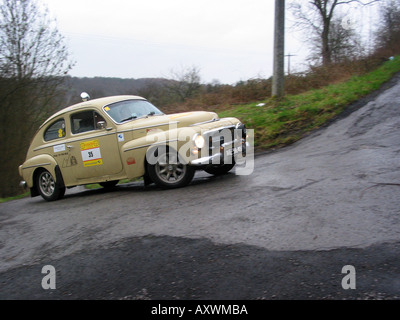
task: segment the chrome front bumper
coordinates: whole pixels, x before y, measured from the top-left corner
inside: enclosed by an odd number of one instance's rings
[[[212,156],[204,157],[191,161],[190,164],[194,166],[198,166],[210,164],[214,162],[220,163],[223,158],[223,154],[221,153],[219,153]]]
[[[201,158],[190,161],[190,165],[197,166],[202,166],[212,164],[224,164],[224,154],[220,152],[210,156],[202,157]],[[245,157],[241,157],[238,159],[235,155],[235,162],[236,164],[240,164],[245,163]],[[245,144],[245,150],[249,150],[250,146],[250,145],[247,141]]]

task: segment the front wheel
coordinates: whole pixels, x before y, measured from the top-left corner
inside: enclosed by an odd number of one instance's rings
[[[192,167],[182,163],[179,160],[178,154],[173,152],[172,150],[163,150],[155,149],[154,155],[157,159],[156,163],[153,165],[148,164],[147,168],[149,176],[154,183],[163,188],[169,189],[182,187],[188,185],[192,181],[195,171],[196,170]]]
[[[65,187],[57,184],[54,178],[50,172],[46,170],[42,170],[37,176],[36,183],[37,189],[41,196],[47,201],[54,201],[60,199],[64,196],[65,192]]]

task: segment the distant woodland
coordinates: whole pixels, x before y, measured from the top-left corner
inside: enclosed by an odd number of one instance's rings
[[[102,97],[116,95],[140,95],[140,93],[145,91],[149,86],[152,87],[164,86],[169,80],[158,78],[128,79],[117,78],[97,77],[92,78],[66,77],[64,84],[65,97],[62,99],[66,106],[80,102],[81,102],[80,95],[82,92],[86,92],[90,95],[91,99],[101,98]]]

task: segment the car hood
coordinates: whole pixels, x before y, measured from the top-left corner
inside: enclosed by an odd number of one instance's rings
[[[199,111],[191,112],[180,113],[165,115],[151,116],[147,118],[139,119],[128,122],[120,126],[120,129],[131,129],[151,127],[154,128],[164,126],[170,124],[177,125],[177,127],[199,126],[219,120],[219,118],[217,114],[213,112]]]
[[[217,114],[213,112],[198,111],[196,112],[189,112],[172,114],[167,116],[172,122],[177,121],[179,127],[184,126],[192,126],[199,125],[204,123],[218,120],[219,118]]]

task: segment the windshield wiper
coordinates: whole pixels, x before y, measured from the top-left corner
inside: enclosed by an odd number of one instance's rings
[[[141,116],[142,117],[132,116],[127,118],[120,121],[121,123],[127,121],[135,119],[144,118],[151,116],[153,116],[157,114],[153,111],[149,113],[149,114]]]
[[[129,117],[120,121],[121,123],[127,121],[132,120],[137,118],[137,116],[133,116]]]

